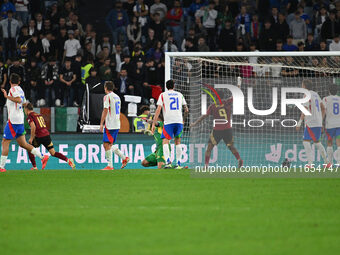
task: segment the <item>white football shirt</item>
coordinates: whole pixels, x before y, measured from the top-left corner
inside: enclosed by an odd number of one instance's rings
[[[320,97],[317,93],[313,91],[309,91],[311,94],[311,98],[305,105],[310,113],[312,114],[310,115],[306,115],[305,118],[305,124],[309,127],[322,127],[322,119],[321,104],[322,102]]]
[[[108,109],[108,113],[105,120],[105,126],[108,130],[119,129],[120,129],[120,115],[121,105],[121,101],[119,96],[112,92],[110,92],[110,93],[104,96],[104,108]]]
[[[326,109],[326,127],[327,129],[336,128],[340,128],[340,96],[335,95],[331,95],[329,96],[328,96],[323,99],[323,103]]]
[[[183,95],[180,92],[172,90],[168,90],[160,94],[159,99],[158,97],[157,105],[163,106],[162,107],[164,119],[164,125],[178,123],[183,124],[183,121],[182,106],[187,104],[185,99]]]
[[[24,124],[24,116],[22,104],[26,101],[24,92],[20,86],[13,86],[9,91],[8,95],[14,97],[19,97],[22,99],[21,103],[16,103],[8,99],[7,99],[6,103],[8,112],[8,117],[9,121],[13,124]]]

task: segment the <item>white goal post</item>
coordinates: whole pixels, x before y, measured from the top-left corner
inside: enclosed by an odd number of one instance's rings
[[[286,159],[293,163],[304,164],[306,160],[302,144],[303,127],[301,131],[295,131],[295,126],[300,117],[300,110],[293,105],[288,105],[286,116],[281,116],[280,108],[281,88],[301,88],[302,81],[308,79],[313,85],[313,90],[320,94],[321,99],[329,94],[328,89],[330,84],[340,84],[340,52],[257,52],[165,52],[165,81],[173,79],[177,90],[183,93],[188,103],[190,114],[185,126],[182,140],[187,152],[188,157],[183,157],[183,161],[192,167],[199,165],[204,165],[206,148],[215,124],[210,116],[196,126],[190,127],[205,111],[204,101],[207,100],[207,106],[218,103],[219,99],[224,100],[232,95],[229,89],[225,89],[224,85],[230,85],[237,86],[238,79],[242,80],[241,89],[245,97],[245,115],[232,115],[232,121],[239,124],[232,125],[233,142],[245,165],[262,165],[266,164],[279,165]],[[238,165],[235,157],[222,140],[213,150],[209,160],[210,164],[229,165]],[[253,107],[258,110],[266,110],[272,107],[273,87],[278,89],[278,107],[274,113],[264,116],[257,116],[248,110],[247,103],[248,93],[252,90],[253,100]],[[297,93],[288,93],[289,98],[300,98],[301,94]],[[324,134],[321,141],[326,148],[326,138]],[[315,150],[315,161],[320,160],[320,156]],[[233,107],[239,107],[238,102],[233,102]]]

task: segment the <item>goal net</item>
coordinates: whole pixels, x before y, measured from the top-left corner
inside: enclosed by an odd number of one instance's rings
[[[166,53],[166,80],[173,79],[177,90],[183,94],[187,101],[190,113],[186,121],[182,140],[183,152],[182,162],[192,168],[205,165],[205,154],[212,131],[218,122],[210,115],[194,127],[189,126],[206,113],[210,105],[222,103],[232,96],[230,85],[241,90],[244,97],[244,102],[233,97],[233,111],[238,110],[244,106],[244,114],[232,114],[231,119],[232,123],[233,145],[238,151],[246,166],[280,165],[287,159],[293,164],[305,164],[307,160],[302,143],[304,125],[298,132],[295,127],[302,112],[293,104],[287,105],[286,115],[281,115],[281,97],[283,88],[301,88],[302,81],[308,79],[313,85],[313,90],[320,94],[321,99],[330,94],[328,90],[330,84],[340,84],[340,53],[322,52],[269,52],[215,53]],[[230,165],[237,166],[238,162],[233,154],[225,144],[223,138],[212,151],[209,164],[214,165],[226,166]],[[254,114],[254,110],[267,110],[272,109],[275,87],[277,91],[277,106],[274,112],[267,115]],[[303,98],[303,93],[287,93],[287,98]],[[313,146],[315,161],[323,162],[321,157]],[[252,89],[252,99],[253,111],[247,106]],[[326,147],[326,135],[322,134],[322,143]]]

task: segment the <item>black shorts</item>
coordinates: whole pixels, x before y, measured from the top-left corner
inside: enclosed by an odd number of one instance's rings
[[[50,135],[42,137],[35,137],[32,143],[33,146],[37,148],[38,147],[41,145],[42,145],[48,150],[52,149],[53,147],[54,149],[53,143],[51,139]]]
[[[233,145],[233,140],[232,129],[226,129],[224,130],[213,130],[211,133],[209,140],[209,142],[213,144],[213,145],[217,145],[223,138],[223,140],[227,146],[229,146]]]

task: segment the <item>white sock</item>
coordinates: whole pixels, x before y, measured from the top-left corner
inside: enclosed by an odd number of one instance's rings
[[[1,169],[5,169],[4,168],[6,164],[7,158],[9,156],[5,156],[1,155],[0,166]]]
[[[112,152],[116,154],[118,156],[123,160],[127,157],[119,150],[119,149],[117,145],[113,145],[111,148]]]
[[[317,142],[319,143],[315,143],[316,148],[319,150],[322,157],[324,161],[324,163],[329,163],[328,161],[326,152],[324,147],[321,142]]]
[[[43,159],[43,156],[37,148],[33,148],[31,151],[32,154],[40,158],[41,159]]]
[[[175,146],[176,148],[175,147],[176,152],[176,156],[177,164],[180,165],[181,161],[180,163],[182,155],[182,148],[181,144],[179,144]]]
[[[307,157],[308,163],[310,166],[313,162],[312,150],[311,143],[307,141],[303,141],[303,145],[305,149]]]
[[[105,155],[107,162],[108,160],[108,165],[109,167],[113,167],[112,156],[112,151],[111,150],[107,150],[106,152],[105,150]]]
[[[327,146],[327,150],[328,160],[329,163],[333,163],[333,146]]]
[[[335,152],[335,160],[338,162],[336,163],[340,165],[340,148],[339,146]]]
[[[170,157],[169,144],[163,144],[163,152],[164,158],[166,162],[166,164],[169,164],[170,162]]]

